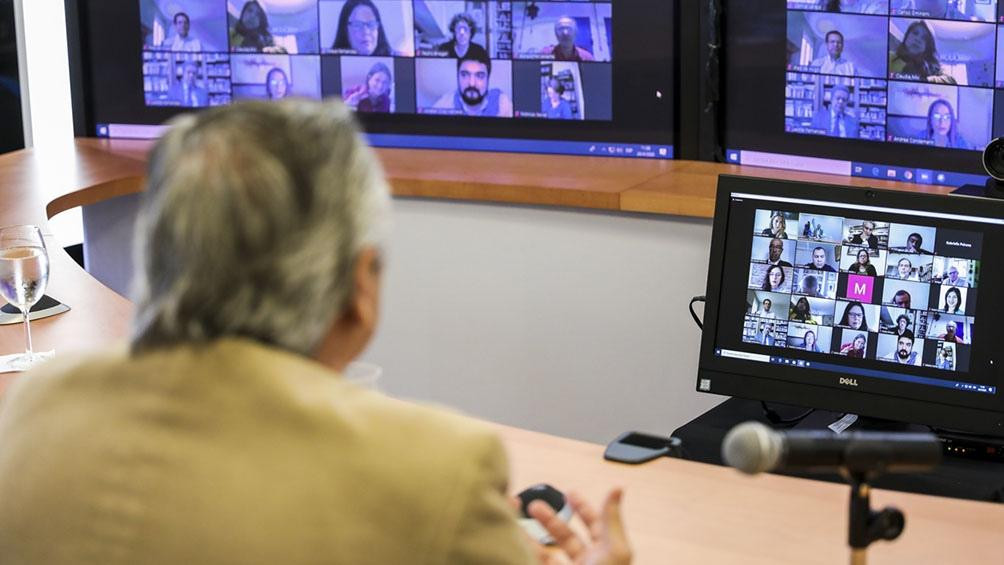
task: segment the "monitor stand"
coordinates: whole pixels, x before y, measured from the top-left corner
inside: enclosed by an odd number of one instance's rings
[[[886,475],[878,478],[871,486],[877,488],[984,501],[1004,502],[1004,464],[995,462],[958,457],[946,457],[942,464],[931,472],[922,474]],[[723,437],[733,426],[746,421],[757,421],[769,426],[759,401],[734,398],[730,398],[674,431],[672,436],[683,440],[679,456],[685,459],[723,466],[720,452]],[[931,431],[925,427],[874,419],[865,419],[854,424],[848,429],[874,431]],[[831,424],[841,418],[842,414],[825,411],[815,411],[796,425],[796,429],[826,429]],[[785,473],[780,474],[841,483],[846,483],[838,474]],[[804,408],[771,404],[772,408],[787,418],[806,412]],[[778,427],[783,430],[792,427]]]
[[[984,185],[972,184],[963,185],[949,193],[953,195],[973,196],[978,197],[1000,199],[1004,198],[1004,184],[990,177]]]

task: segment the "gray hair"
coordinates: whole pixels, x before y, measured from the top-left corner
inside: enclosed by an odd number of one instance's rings
[[[349,110],[339,101],[284,100],[277,102],[249,101],[176,118],[151,154],[148,182],[136,228],[134,299],[137,307],[132,330],[133,351],[184,343],[201,343],[228,336],[245,337],[303,354],[312,353],[347,306],[353,289],[352,270],[362,247],[381,245],[389,232],[389,190],[378,161],[362,140]]]

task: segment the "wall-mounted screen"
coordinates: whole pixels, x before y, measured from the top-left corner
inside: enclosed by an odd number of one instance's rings
[[[675,2],[423,0],[92,0],[81,3],[82,42],[86,45],[90,120],[97,134],[115,137],[158,133],[157,125],[178,112],[230,103],[244,98],[275,99],[291,96],[314,98],[339,97],[357,111],[376,145],[507,150],[664,158],[672,158],[675,73],[673,59]]]
[[[730,0],[726,2],[726,157],[727,161],[932,184],[960,184],[983,181],[980,153],[990,140],[1004,133],[1004,97],[997,87],[1004,87],[1004,36],[998,33],[998,0],[781,0],[763,4]]]

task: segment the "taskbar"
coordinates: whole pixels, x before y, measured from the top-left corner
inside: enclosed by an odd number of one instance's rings
[[[931,185],[939,185],[957,187],[968,184],[983,186],[988,177],[981,175],[879,164],[832,159],[736,149],[727,149],[725,153],[726,161],[731,164],[765,167],[886,180]]]
[[[372,133],[365,136],[373,147],[480,151],[593,156],[656,159],[674,159],[674,149],[672,145],[578,141],[521,139],[397,134],[380,134]],[[157,139],[166,131],[166,126],[160,125],[126,124],[97,124],[96,135],[103,138]]]
[[[779,364],[804,369],[819,370],[838,373],[846,375],[869,377],[938,387],[963,391],[995,395],[998,387],[987,385],[897,373],[857,367],[852,367],[830,363],[791,358],[726,349],[716,349],[715,356],[772,364]]]
[[[670,145],[579,141],[519,139],[505,138],[444,136],[397,134],[367,134],[367,138],[374,147],[382,147],[506,152],[523,153],[574,155],[658,159],[674,159],[674,147]]]

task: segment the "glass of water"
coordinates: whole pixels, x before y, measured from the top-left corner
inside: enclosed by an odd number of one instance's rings
[[[26,349],[24,355],[15,360],[15,364],[27,369],[37,359],[33,353],[29,322],[29,309],[43,296],[49,277],[49,261],[44,241],[38,227],[31,225],[22,225],[0,228],[0,295],[10,303],[21,310],[24,318]]]

